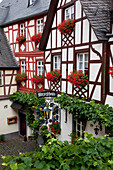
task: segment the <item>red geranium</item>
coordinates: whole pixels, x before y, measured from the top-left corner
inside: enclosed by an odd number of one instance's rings
[[[113,79],[113,67],[110,67],[109,69],[109,73],[112,77]]]
[[[42,35],[42,33],[38,33],[38,34],[32,36],[31,39],[33,41],[38,44],[40,42]]]
[[[60,70],[53,70],[55,71],[48,72],[46,75],[47,80],[49,81],[53,81],[53,82],[58,80],[61,76],[61,74]]]
[[[67,33],[68,34],[69,34],[73,31],[75,30],[75,20],[71,19],[67,19],[69,20],[64,20],[63,22],[59,24],[57,28],[58,28],[59,31],[63,34]]]
[[[39,75],[34,75],[34,78],[33,76],[32,81],[38,85],[38,84],[42,84],[43,86],[44,82],[44,75],[41,75],[37,76]]]
[[[18,42],[22,42],[26,40],[25,35],[22,35],[16,38],[17,43]]]
[[[57,120],[56,122],[52,122],[52,124],[49,124],[49,128],[50,132],[56,134],[60,134],[61,131],[60,124]]]
[[[19,82],[26,81],[27,80],[27,76],[26,73],[21,73],[17,74],[15,78],[16,82],[21,83]]]
[[[68,81],[75,85],[75,86],[80,87],[84,86],[88,84],[88,76],[84,74],[83,75],[83,71],[78,71],[74,70],[74,71],[69,74],[71,75],[68,75]]]

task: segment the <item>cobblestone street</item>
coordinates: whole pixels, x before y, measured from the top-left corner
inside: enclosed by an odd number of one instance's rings
[[[18,137],[13,138],[6,141],[2,144],[0,142],[0,155],[4,155],[4,156],[8,155],[12,155],[16,156],[21,152],[30,152],[35,150],[35,141],[33,140],[29,140],[25,142],[24,142],[23,138],[18,136]],[[0,170],[1,170],[5,167],[1,165],[1,164],[3,160],[0,158]]]

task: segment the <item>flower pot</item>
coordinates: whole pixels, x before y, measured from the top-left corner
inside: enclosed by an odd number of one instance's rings
[[[39,89],[41,89],[43,85],[41,84],[39,84],[37,85]]]
[[[23,80],[21,83],[22,86],[25,86],[25,82]]]

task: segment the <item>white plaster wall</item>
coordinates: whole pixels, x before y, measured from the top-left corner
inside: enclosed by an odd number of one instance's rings
[[[18,114],[17,110],[12,109],[10,106],[12,103],[11,101],[7,99],[8,100],[0,100],[0,134],[7,134],[11,133],[16,132],[19,130],[18,125],[19,120],[18,119]],[[7,118],[10,117],[14,117],[12,116],[17,116],[17,122],[16,124],[12,124],[8,125],[7,122]],[[6,106],[7,104],[7,108],[4,108],[4,106]]]
[[[89,21],[86,19],[87,20],[83,20],[83,43],[89,42]]]
[[[112,107],[113,107],[113,96],[107,95],[106,99],[105,104],[107,104]]]
[[[68,82],[68,88],[67,92],[68,94],[72,94],[72,83]]]
[[[68,55],[68,61],[73,61],[73,48],[69,48]]]
[[[61,15],[61,9],[57,11],[57,27],[61,22],[61,17],[62,13]]]
[[[12,43],[13,42],[12,37],[12,30],[9,31],[10,43]]]
[[[66,64],[62,64],[62,78],[66,78]]]
[[[92,98],[92,99],[97,100],[99,100],[100,102],[101,96],[101,86],[100,85],[96,85]],[[89,84],[89,97],[91,93],[94,86],[95,85]]]
[[[50,49],[51,47],[51,35],[50,33],[49,37],[46,49]]]
[[[93,134],[94,137],[104,136],[105,134],[105,127],[102,127],[102,131],[99,130],[98,133],[98,135],[95,134],[94,127],[95,129],[98,124],[98,123],[93,124],[95,123],[92,122],[89,122],[89,120],[86,125],[86,127],[85,132],[86,130],[89,134]],[[92,124],[94,126],[89,126]]]
[[[62,81],[62,90],[60,91],[65,92],[66,92],[66,81]]]
[[[57,30],[57,47],[61,47],[61,32],[60,34],[59,30]]]
[[[75,26],[75,44],[80,44],[81,40],[81,21],[79,22],[77,22]]]
[[[101,64],[96,64],[92,63],[91,65],[90,63],[90,70],[89,81],[95,81],[97,77],[99,70],[101,66]],[[101,82],[101,77],[100,75],[98,82]]]
[[[82,49],[80,50],[84,49],[88,49],[89,47],[89,45],[85,46],[75,47],[75,50],[79,50]]]
[[[62,61],[67,61],[67,49],[62,49]]]
[[[72,114],[68,114],[67,112],[67,123],[65,123],[65,110],[61,110],[61,135],[58,136],[58,139],[62,141],[65,140],[66,140],[70,141],[70,137],[68,136],[72,131]]]
[[[52,28],[56,27],[56,13],[54,19],[53,23]]]
[[[76,6],[75,15],[75,19],[77,19],[81,18],[81,6],[80,1],[76,1]]]
[[[52,33],[52,48],[56,48],[56,30],[53,30]]]
[[[91,41],[98,41],[96,36],[92,28],[91,30]]]

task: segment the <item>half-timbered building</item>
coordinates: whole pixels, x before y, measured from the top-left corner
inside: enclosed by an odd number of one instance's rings
[[[43,73],[43,58],[44,54],[43,51],[39,51],[38,49],[38,45],[33,41],[31,37],[35,35],[43,32],[44,24],[45,26],[46,16],[48,11],[49,5],[50,0],[18,0],[20,1],[14,0],[3,0],[0,4],[0,24],[4,31],[14,55],[20,66],[18,73],[26,73],[27,77],[27,79],[23,84],[19,83],[18,86],[18,91],[24,92],[31,92],[36,93],[36,91],[40,91],[43,90],[43,86],[38,87],[35,83],[33,83],[32,79],[34,75],[42,75]],[[26,115],[25,111],[22,107],[22,106],[17,103],[14,103],[11,105],[15,111],[15,108],[18,116],[18,124],[16,128],[12,126],[14,132],[18,131],[20,135],[25,135],[29,136],[31,135],[31,131],[29,127],[27,127],[26,122]],[[2,75],[7,75],[6,78],[7,80],[7,76],[11,76],[8,83],[14,82],[13,87],[14,89],[14,83],[16,86],[16,82],[12,75],[13,73],[14,77],[17,73],[18,72],[12,71],[1,72],[0,70],[0,83],[4,83],[5,79],[2,78]],[[12,91],[12,86],[7,84],[6,86],[6,90],[5,91],[5,87],[1,85],[1,89],[3,89],[3,91],[1,91],[1,95],[3,94],[5,97],[9,96],[10,92],[12,92],[17,91],[17,89]],[[18,37],[24,37],[24,41],[20,42],[17,41]],[[6,115],[2,113],[4,117],[0,116],[2,121],[3,117],[4,118],[4,122],[7,117]],[[1,133],[5,133],[7,132],[1,131]],[[16,119],[14,117],[14,120],[10,119],[13,121]],[[7,133],[9,133],[8,131],[9,129],[8,128]]]
[[[51,0],[50,7],[48,12],[47,19],[44,30],[39,49],[45,51],[44,57],[45,69],[45,81],[44,90],[53,90],[66,93],[70,95],[78,96],[82,98],[86,98],[89,100],[94,99],[97,103],[108,104],[113,107],[113,79],[109,73],[109,67],[113,67],[113,38],[112,20],[111,20],[113,1],[111,0],[55,0]],[[89,84],[87,86],[80,88],[76,87],[71,83],[69,82],[67,78],[71,71],[75,70],[81,70],[88,75]],[[62,130],[61,134],[60,139],[68,139],[68,134],[72,133],[72,116],[68,115],[67,122],[63,121],[65,117],[64,111],[61,111],[61,126]],[[61,34],[57,28],[59,24],[64,20],[70,19],[68,18],[75,19],[75,30],[70,34]],[[61,80],[57,83],[52,83],[46,79],[46,73],[51,71],[55,69],[60,69],[62,76]],[[90,127],[90,124],[87,124],[86,129],[90,133],[94,133],[94,128]],[[105,129],[102,130],[97,136],[105,134]],[[80,124],[79,129],[82,129],[82,124]]]
[[[3,0],[0,4],[1,10],[1,14],[3,10],[5,16],[3,21],[2,21],[1,25],[4,29],[6,35],[9,41],[14,54],[16,58],[20,65],[20,69],[19,72],[21,73],[25,72],[27,75],[27,80],[23,85],[19,84],[19,91],[24,92],[24,91],[28,92],[30,91],[36,93],[36,90],[39,91],[43,89],[43,86],[41,89],[36,86],[32,81],[33,76],[36,75],[42,75],[43,73],[43,52],[38,50],[38,45],[33,41],[32,40],[32,36],[43,32],[44,24],[45,24],[46,16],[49,6],[49,2],[50,0],[45,1],[43,0],[18,0],[20,1],[15,0],[11,1]],[[25,38],[23,42],[18,42],[17,38],[19,37],[22,36]]]
[[[7,135],[7,137],[14,135],[18,133],[18,123],[17,125],[18,120],[18,116],[17,111],[11,108],[12,103],[9,99],[9,95],[12,94],[17,91],[17,84],[15,81],[15,77],[17,74],[18,68],[19,70],[19,65],[14,56],[12,51],[11,50],[9,43],[7,40],[6,36],[4,32],[3,28],[0,27],[0,135],[2,134]]]

